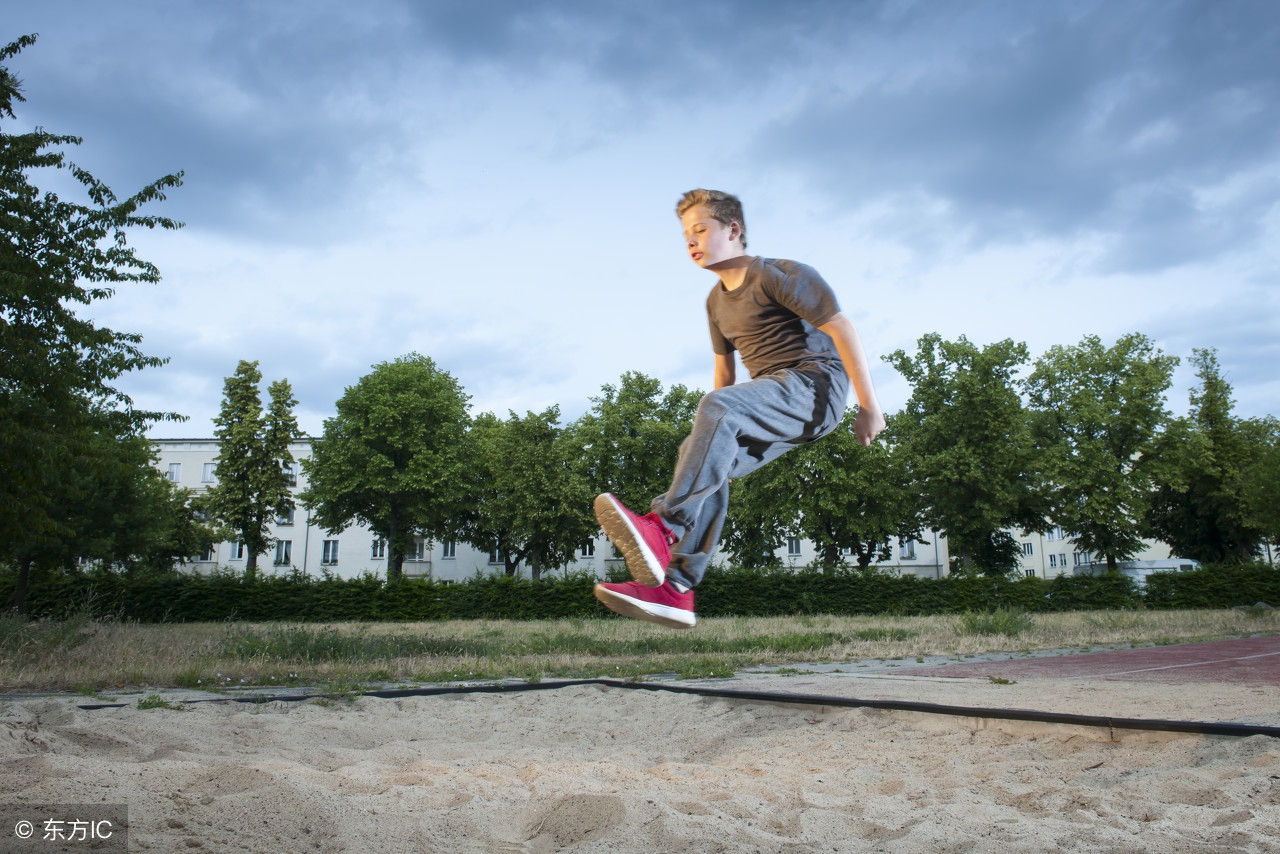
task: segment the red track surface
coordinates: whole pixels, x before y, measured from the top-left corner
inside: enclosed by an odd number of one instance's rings
[[[1280,635],[1252,638],[1089,653],[977,663],[958,663],[941,667],[915,668],[894,671],[900,675],[962,677],[983,677],[994,676],[1023,680],[1046,679],[1085,679],[1107,681],[1139,681],[1169,684],[1198,683],[1227,683],[1245,685],[1280,685]]]

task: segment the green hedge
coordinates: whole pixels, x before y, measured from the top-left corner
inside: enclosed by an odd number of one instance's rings
[[[265,621],[408,621],[481,618],[540,619],[595,615],[600,609],[592,594],[593,576],[577,575],[535,582],[523,578],[485,577],[458,584],[446,584],[429,580],[407,579],[392,583],[368,574],[350,579],[331,577],[316,579],[301,575],[261,576],[251,581],[234,574],[195,575],[169,574],[134,577],[108,572],[48,575],[31,579],[25,611],[33,617],[60,617],[80,613],[150,622]],[[16,577],[12,571],[0,574],[0,602],[12,603]]]
[[[524,578],[482,577],[455,584],[413,579],[390,583],[369,574],[355,579],[261,576],[251,582],[235,574],[196,575],[158,574],[139,576],[99,572],[34,574],[26,599],[29,616],[59,618],[81,613],[147,622],[264,621],[410,621],[456,619],[539,619],[598,616],[609,613],[592,597],[593,575],[555,575],[535,582]],[[814,570],[711,568],[698,591],[698,613],[703,616],[770,616],[794,614],[926,614],[984,612],[1005,608],[1034,612],[1147,608],[1173,609],[1230,607],[1263,601],[1280,607],[1280,571],[1264,565],[1207,567],[1201,571],[1152,574],[1144,592],[1124,575],[1064,576],[1053,579],[950,576],[940,580],[840,572],[828,575]],[[17,572],[0,569],[0,602],[12,603]]]
[[[747,615],[760,616],[806,613],[923,615],[945,613],[984,612],[1006,607],[1032,612],[1141,607],[1141,598],[1131,579],[1118,575],[1099,577],[1062,577],[1047,581],[1029,577],[948,576],[938,580],[913,576],[863,575],[850,571],[827,574],[808,569],[799,571],[779,568],[767,570],[711,569],[698,589],[698,613],[707,616]]]
[[[1273,607],[1280,607],[1280,570],[1262,563],[1242,566],[1212,566],[1193,572],[1158,573],[1149,576],[1146,582],[1145,600],[1148,607],[1162,609],[1226,608],[1263,602]]]

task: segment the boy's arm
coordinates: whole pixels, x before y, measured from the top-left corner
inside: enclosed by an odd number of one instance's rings
[[[865,352],[852,322],[842,313],[838,313],[818,329],[832,338],[857,397],[859,409],[855,419],[855,434],[862,445],[868,445],[884,429],[886,422],[875,393]]]
[[[714,388],[718,389],[735,384],[736,378],[736,367],[734,353],[726,355],[715,354],[714,383]]]

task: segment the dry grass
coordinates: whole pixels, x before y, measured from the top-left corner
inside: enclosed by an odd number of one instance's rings
[[[0,618],[0,693],[76,690],[88,694],[107,689],[157,687],[221,687],[471,681],[486,679],[607,676],[637,678],[660,673],[676,673],[686,677],[720,676],[752,666],[964,655],[1125,644],[1148,645],[1232,637],[1260,633],[1280,633],[1280,612],[1202,610],[900,617],[799,616],[780,618],[706,619],[692,631],[676,632],[637,622],[610,618],[534,622],[482,621],[313,625],[303,624],[137,624],[93,621],[33,622]]]

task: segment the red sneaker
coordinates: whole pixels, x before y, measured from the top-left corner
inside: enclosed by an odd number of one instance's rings
[[[595,514],[605,533],[625,559],[628,570],[635,580],[650,587],[661,586],[666,578],[665,571],[670,562],[670,547],[675,541],[674,535],[656,514],[638,515],[631,511],[611,493],[598,495],[594,503]]]
[[[673,628],[692,628],[696,623],[693,591],[679,593],[669,581],[657,587],[649,587],[636,582],[614,583],[596,583],[594,590],[595,597],[611,610],[624,616],[651,622]]]

